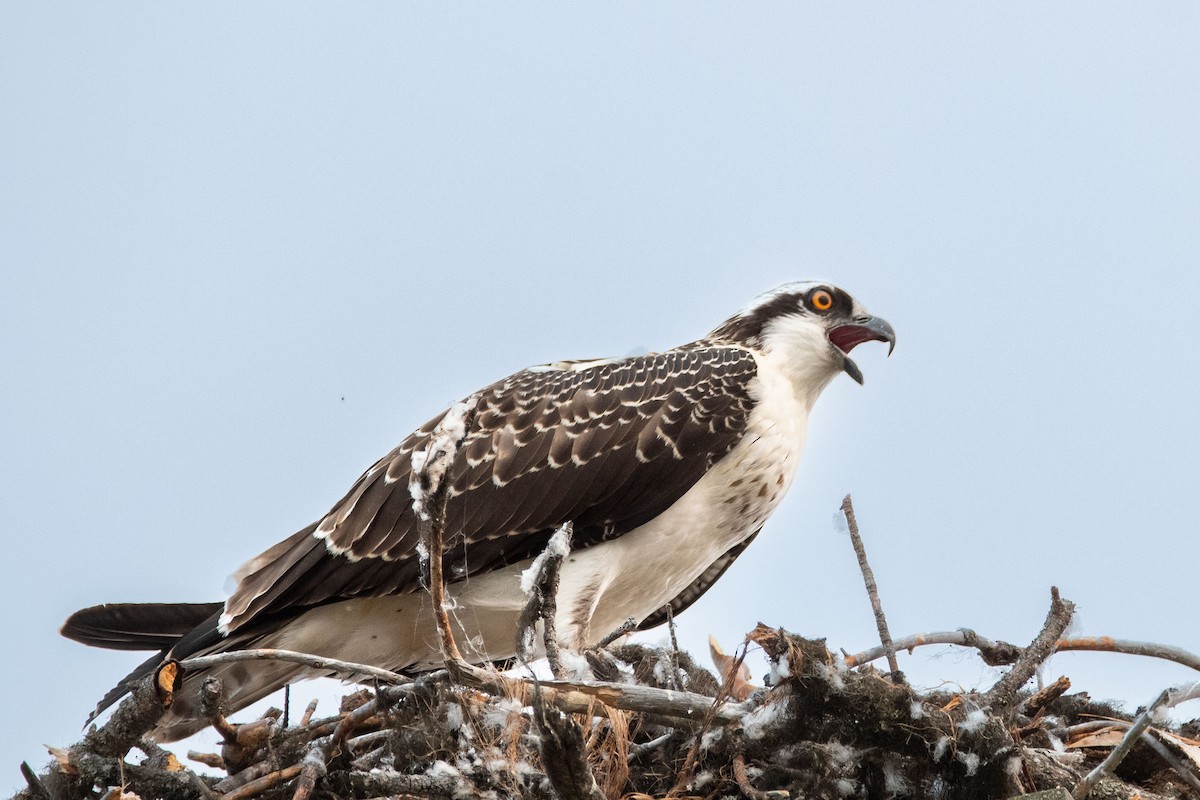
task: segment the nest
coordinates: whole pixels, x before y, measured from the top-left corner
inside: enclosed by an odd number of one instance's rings
[[[1065,678],[1033,694],[1021,691],[1008,702],[992,693],[923,693],[868,664],[853,668],[819,641],[760,625],[746,639],[771,661],[770,685],[751,687],[737,658],[725,660],[720,680],[677,649],[635,645],[614,646],[585,653],[590,680],[524,681],[483,670],[434,672],[412,682],[348,695],[339,714],[314,720],[312,705],[301,719],[284,725],[279,711],[237,726],[220,715],[219,684],[210,678],[211,720],[226,742],[220,754],[190,754],[227,775],[200,775],[140,736],[163,711],[182,676],[176,664],[145,680],[107,723],[72,748],[54,752],[55,760],[41,776],[25,768],[29,787],[15,795],[22,800],[137,796],[170,800],[417,797],[424,798],[718,798],[1008,798],[1031,792],[1076,787],[1108,756],[1135,720],[1069,689]],[[1194,761],[1200,745],[1187,736],[1199,727],[1191,722],[1180,730],[1157,725],[1136,738],[1125,759],[1090,789],[1090,797],[1196,798]]]

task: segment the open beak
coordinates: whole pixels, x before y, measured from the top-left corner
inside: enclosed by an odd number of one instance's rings
[[[888,356],[894,350],[896,339],[895,331],[887,321],[877,316],[856,317],[852,322],[830,329],[827,335],[831,343],[841,351],[843,360],[842,367],[843,371],[861,385],[864,381],[862,373],[848,355],[855,346],[867,341],[884,341],[889,343]]]

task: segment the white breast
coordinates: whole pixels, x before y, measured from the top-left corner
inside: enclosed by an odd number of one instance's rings
[[[716,560],[760,528],[791,485],[805,440],[809,408],[797,398],[790,381],[768,361],[760,359],[758,376],[751,388],[757,402],[742,441],[664,514],[612,542],[580,552],[564,569],[562,585],[580,593],[574,600],[578,605],[590,599],[582,595],[595,586],[589,613],[560,621],[560,633],[573,628],[575,642],[590,644],[617,627],[629,616],[644,618],[661,609],[694,582]],[[571,608],[567,597],[560,599],[559,609]]]

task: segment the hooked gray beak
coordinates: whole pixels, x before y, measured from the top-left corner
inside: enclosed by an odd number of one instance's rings
[[[887,321],[878,317],[869,316],[855,318],[852,322],[830,329],[827,335],[831,343],[841,351],[843,359],[842,370],[860,385],[864,382],[862,373],[857,366],[849,357],[849,352],[857,345],[867,341],[884,341],[889,343],[888,355],[890,356],[895,347],[896,337],[895,331]]]

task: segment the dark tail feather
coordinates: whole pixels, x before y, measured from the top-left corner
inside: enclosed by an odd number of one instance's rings
[[[60,630],[63,636],[87,645],[119,650],[167,650],[188,633],[221,610],[223,603],[128,603],[106,604],[83,609],[71,615]]]
[[[198,603],[194,604],[111,604],[82,610],[71,617],[61,630],[65,636],[87,644],[119,649],[160,649],[131,672],[106,694],[88,718],[89,723],[131,691],[135,685],[168,658],[182,660],[199,653],[209,652],[223,644],[239,645],[249,637],[244,634],[229,640],[222,636],[217,626],[223,603]],[[199,682],[196,675],[190,675],[190,694],[197,694]],[[184,697],[177,697],[176,701],[180,708],[197,706],[197,702],[181,702]],[[208,724],[202,721],[193,723],[189,733]]]

